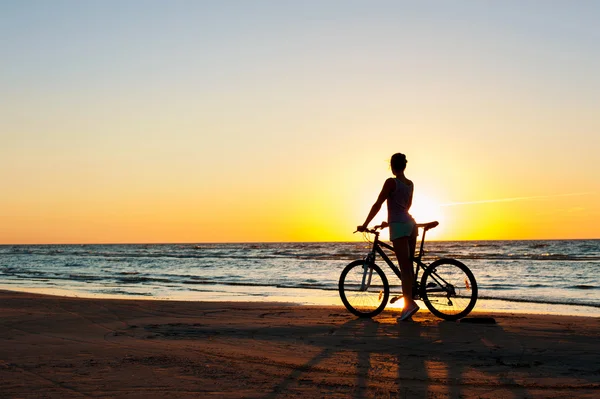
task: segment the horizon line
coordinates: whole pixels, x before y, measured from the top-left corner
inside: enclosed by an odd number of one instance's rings
[[[300,244],[337,243],[358,243],[362,242],[367,243],[367,241],[359,240],[335,240],[331,241],[215,241],[193,242],[100,242],[78,243],[0,243],[0,246],[40,246],[49,245],[57,246],[61,245],[72,246],[99,245],[200,245],[223,244],[291,244],[296,243]],[[578,238],[513,238],[491,239],[427,239],[426,242],[463,242],[486,241],[559,241],[592,240],[600,240],[600,237],[592,238]]]

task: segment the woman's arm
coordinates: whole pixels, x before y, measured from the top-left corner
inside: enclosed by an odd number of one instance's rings
[[[357,231],[365,231],[368,225],[381,209],[382,204],[386,201],[390,194],[395,188],[395,182],[393,178],[388,178],[385,182],[381,191],[375,203],[372,207],[363,225],[357,227]]]

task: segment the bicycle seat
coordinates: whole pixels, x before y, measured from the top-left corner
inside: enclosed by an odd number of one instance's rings
[[[419,224],[417,224],[418,229],[419,228],[424,228],[425,231],[437,227],[439,224],[439,222],[435,221],[427,223]]]

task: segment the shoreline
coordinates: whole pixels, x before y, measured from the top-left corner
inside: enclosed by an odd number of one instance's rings
[[[473,316],[483,315],[495,318],[495,324],[442,321],[426,311],[419,311],[410,323],[396,323],[399,311],[388,309],[374,319],[357,319],[342,307],[249,302],[208,302],[72,298],[0,290],[0,379],[5,397],[41,396],[52,398],[84,396],[100,397],[187,398],[214,395],[226,398],[369,397],[479,397],[492,398],[515,397],[595,397],[600,387],[600,341],[600,318],[591,317],[532,315],[474,312]]]
[[[337,291],[293,288],[270,287],[271,291],[266,291],[265,287],[256,287],[246,286],[240,291],[232,290],[236,287],[213,285],[205,285],[205,291],[200,292],[193,290],[173,296],[159,296],[127,294],[113,294],[97,293],[87,290],[77,290],[73,288],[25,287],[17,287],[4,284],[0,284],[0,291],[7,291],[66,297],[97,299],[116,299],[131,300],[205,302],[250,302],[261,303],[294,304],[304,306],[343,306]],[[590,305],[545,303],[507,299],[479,298],[473,312],[529,314],[560,316],[600,317],[600,307]],[[386,310],[399,310],[398,306],[388,304]],[[420,307],[425,309],[424,305]]]

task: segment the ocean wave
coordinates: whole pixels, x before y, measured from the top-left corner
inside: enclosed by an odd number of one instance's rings
[[[173,281],[170,279],[154,277],[136,276],[123,276],[121,277],[117,277],[113,279],[119,282],[131,284],[140,283],[167,283]]]
[[[495,291],[502,290],[515,290],[520,288],[521,287],[501,284],[478,284],[480,289],[491,289]]]
[[[575,285],[567,287],[565,288],[570,289],[576,289],[587,290],[600,289],[600,287],[598,286],[581,284],[579,285]]]
[[[98,290],[93,290],[92,292],[101,294],[110,295],[117,295],[138,296],[154,296],[154,294],[149,292],[136,292],[128,291],[120,289],[100,289]]]
[[[537,249],[541,248],[545,248],[549,246],[550,246],[550,244],[544,243],[535,243],[530,245],[530,248]]]
[[[84,281],[98,281],[106,279],[100,276],[85,275],[77,274],[71,274],[67,276],[63,276],[71,280]],[[58,276],[54,276],[55,278]]]
[[[504,260],[508,261],[521,260],[550,261],[596,261],[600,260],[600,256],[596,255],[576,255],[554,254],[499,254],[466,254],[444,254],[444,257],[451,257],[456,259],[477,260]],[[435,258],[441,258],[441,256],[436,256],[436,253],[429,253]]]
[[[334,253],[328,252],[298,253],[286,251],[276,251],[271,253],[251,254],[236,254],[228,252],[199,254],[191,252],[185,253],[146,253],[77,252],[67,253],[55,251],[43,252],[45,253],[35,252],[8,252],[0,253],[0,256],[23,255],[38,256],[42,255],[49,256],[75,256],[83,258],[102,258],[109,262],[121,262],[130,259],[192,259],[203,260],[208,259],[227,260],[255,260],[286,259],[332,261],[344,260],[351,261],[362,258],[366,255],[367,251]],[[455,253],[445,250],[425,251],[425,257],[432,259],[438,259],[444,257],[450,257],[463,260],[503,260],[507,261],[522,260],[547,261],[599,261],[600,257],[597,253],[576,255],[570,254],[548,253],[539,254],[491,253]],[[71,262],[66,266],[79,266],[78,262]]]

